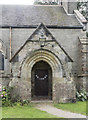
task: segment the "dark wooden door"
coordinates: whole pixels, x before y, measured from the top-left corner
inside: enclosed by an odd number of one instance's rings
[[[48,70],[36,69],[35,72],[35,95],[38,96],[48,96]]]

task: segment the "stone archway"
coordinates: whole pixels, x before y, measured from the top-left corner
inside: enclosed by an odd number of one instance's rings
[[[36,64],[37,63],[41,61],[43,61],[49,65],[47,66],[50,66],[52,73],[52,95],[49,96],[50,100],[52,96],[52,100],[54,100],[54,91],[55,87],[54,87],[56,83],[55,84],[56,80],[58,82],[60,80],[62,80],[63,76],[63,68],[61,63],[60,62],[58,57],[54,55],[55,54],[51,52],[46,50],[40,49],[42,50],[39,50],[32,52],[34,54],[27,55],[27,56],[23,62],[22,61],[21,68],[21,80],[27,82],[29,84],[30,92],[30,100],[31,100],[33,95],[31,90],[32,84],[31,85],[32,76],[31,72],[33,68]],[[50,95],[50,92],[49,93]]]
[[[27,81],[27,77],[30,78],[31,78],[31,72],[32,68],[34,65],[35,64],[40,61],[44,61],[48,63],[52,69],[53,77],[56,77],[54,76],[59,77],[63,77],[64,71],[64,69],[60,59],[53,53],[47,50],[43,49],[39,49],[39,50],[34,51],[31,53],[27,54],[26,59],[25,57],[24,62],[23,60],[20,67],[21,69],[21,76],[22,78],[26,78]],[[27,73],[28,70],[30,74]],[[58,71],[58,75],[56,74]]]
[[[33,67],[31,73],[31,96],[33,100],[44,99],[42,100],[46,99],[50,99],[51,101],[52,97],[52,70],[50,66],[47,62],[43,61],[40,61],[36,63]]]

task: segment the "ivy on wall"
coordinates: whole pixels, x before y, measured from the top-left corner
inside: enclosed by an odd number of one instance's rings
[[[88,1],[86,0],[78,0],[77,9],[78,7],[78,9],[84,17],[88,20]]]

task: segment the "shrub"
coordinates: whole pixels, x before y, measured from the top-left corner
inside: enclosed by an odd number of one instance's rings
[[[26,100],[19,100],[13,103],[13,105],[18,106],[20,106],[29,105],[29,101],[25,99]]]
[[[22,104],[20,105],[28,105],[29,103],[29,101],[27,100],[22,100],[21,102]]]
[[[11,106],[12,105],[11,100],[10,92],[11,88],[2,87],[2,91],[0,88],[0,95],[2,99],[2,106]]]
[[[87,94],[85,90],[84,89],[80,90],[82,91],[76,92],[76,97],[78,101],[86,101],[87,99]]]
[[[13,105],[19,106],[28,105],[29,103],[29,101],[25,99],[26,100],[22,100],[12,101],[11,96],[11,92],[13,88],[11,87],[1,87],[0,85],[0,99],[1,97],[0,101],[1,99],[2,101],[2,106],[7,106],[5,107],[10,106],[15,106]],[[1,104],[1,101],[0,102]]]
[[[0,97],[2,101],[2,106],[6,106],[4,107],[11,106],[15,106],[13,105],[19,106],[28,105],[29,103],[29,101],[25,99],[26,100],[22,100],[12,101],[11,96],[11,92],[13,88],[11,87],[7,88],[9,87],[1,87],[0,85]],[[1,100],[0,102],[1,104]]]

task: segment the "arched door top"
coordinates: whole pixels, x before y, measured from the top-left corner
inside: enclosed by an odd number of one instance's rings
[[[46,50],[41,50],[43,49],[35,51],[32,53],[32,54],[26,57],[22,64],[22,72],[20,73],[24,73],[25,71],[29,71],[31,73],[32,68],[34,65],[36,63],[40,61],[44,61],[48,63],[50,66],[52,70],[53,74],[53,77],[56,70],[57,72],[58,70],[58,76],[60,77],[61,76],[62,78],[63,74],[63,67],[61,63],[57,57],[52,53]],[[28,74],[29,78],[31,77],[30,73],[29,76]],[[27,76],[26,74],[25,77]]]

